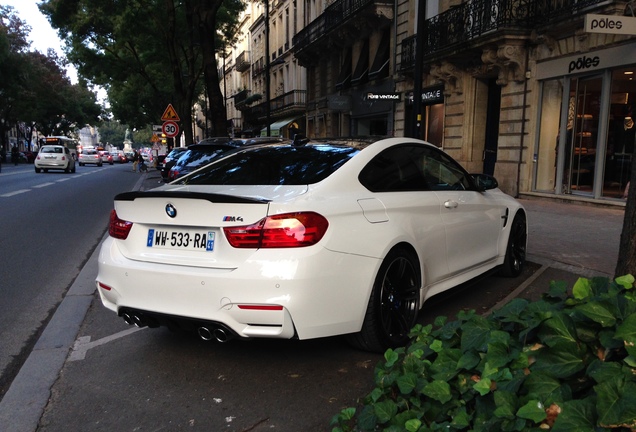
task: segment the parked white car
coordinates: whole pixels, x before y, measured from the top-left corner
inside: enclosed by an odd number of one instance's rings
[[[116,196],[110,220],[109,238],[101,246],[96,284],[103,304],[132,324],[154,327],[167,324],[197,331],[202,339],[257,338],[291,338],[306,339],[345,334],[353,345],[376,352],[404,344],[425,299],[497,268],[507,276],[519,276],[525,261],[527,235],[526,214],[519,202],[499,190],[494,177],[470,174],[436,146],[410,138],[389,138],[369,144],[306,143],[301,141],[243,147],[172,183],[149,191],[124,193]]]
[[[75,160],[68,148],[60,145],[43,145],[40,149],[34,161],[34,168],[36,173],[47,172],[50,170],[62,170],[68,173],[72,173],[76,172],[75,164]]]

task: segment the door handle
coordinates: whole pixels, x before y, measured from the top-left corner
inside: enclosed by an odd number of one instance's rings
[[[452,200],[448,200],[444,203],[444,207],[448,209],[458,208],[458,202]]]

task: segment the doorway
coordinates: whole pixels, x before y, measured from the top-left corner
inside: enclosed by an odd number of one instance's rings
[[[564,192],[569,193],[587,195],[593,195],[594,178],[597,173],[596,164],[597,142],[599,126],[602,88],[602,76],[578,78],[572,79],[570,83],[570,95],[564,166]]]
[[[497,154],[499,131],[501,96],[501,86],[497,84],[495,77],[488,80],[486,116],[485,133],[485,139],[483,159],[483,173],[493,175],[495,170],[495,166],[497,159]]]

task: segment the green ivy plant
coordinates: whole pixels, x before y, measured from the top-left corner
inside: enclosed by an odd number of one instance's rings
[[[627,275],[611,281],[606,278],[578,279],[569,294],[565,282],[551,282],[548,292],[538,301],[515,299],[487,317],[471,312],[461,312],[455,321],[439,316],[433,325],[418,325],[412,329],[410,343],[406,348],[389,349],[375,371],[375,388],[361,402],[361,407],[344,409],[332,419],[333,432],[370,431],[398,432],[449,431],[572,431],[635,430],[636,426],[636,301],[633,275]]]

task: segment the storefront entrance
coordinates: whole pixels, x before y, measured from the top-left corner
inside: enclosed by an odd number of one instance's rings
[[[631,164],[634,148],[635,130],[632,116],[636,110],[636,65],[621,65],[611,68],[590,71],[586,74],[576,74],[578,58],[565,58],[549,63],[539,72],[551,78],[542,81],[541,88],[539,126],[536,149],[534,155],[535,168],[533,190],[561,195],[575,195],[596,199],[624,199],[631,171]],[[627,60],[627,46],[587,55],[591,65],[617,63]],[[572,75],[556,76],[559,70],[572,71]]]

